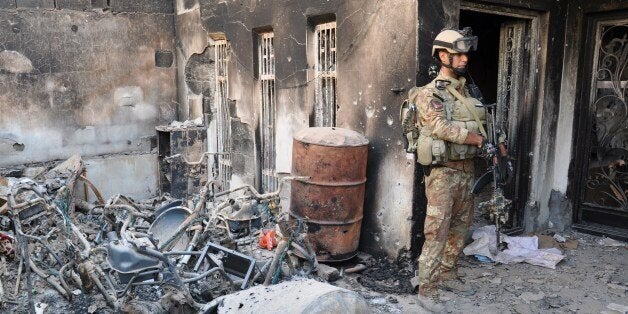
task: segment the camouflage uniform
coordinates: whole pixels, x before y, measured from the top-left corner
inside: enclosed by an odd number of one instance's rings
[[[457,260],[462,250],[464,242],[473,214],[473,199],[471,193],[473,181],[473,159],[467,159],[459,161],[449,161],[440,166],[432,166],[429,175],[425,175],[425,183],[427,202],[427,214],[424,226],[425,241],[418,261],[420,294],[431,294],[436,292],[437,284],[442,274],[455,272]],[[464,83],[464,78],[458,80],[440,75],[421,90],[416,101],[418,113],[421,124],[432,130],[432,135],[448,142],[459,144],[463,143],[469,131],[464,128],[451,123],[448,119],[456,98],[444,88],[437,88],[436,80],[447,81],[463,95],[468,96]]]

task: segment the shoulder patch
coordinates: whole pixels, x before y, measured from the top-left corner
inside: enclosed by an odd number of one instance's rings
[[[444,107],[443,103],[440,101],[436,99],[432,99],[430,103],[430,105],[434,110],[438,111],[442,111]]]

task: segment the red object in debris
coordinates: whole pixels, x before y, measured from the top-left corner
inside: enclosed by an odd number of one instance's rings
[[[0,239],[7,239],[5,240],[13,241],[14,239],[14,237],[8,234],[6,234],[2,232],[0,232]]]
[[[276,237],[276,231],[272,229],[270,230],[262,230],[261,235],[260,233],[259,243],[260,247],[267,248],[265,249],[271,250],[275,247],[276,247],[278,243]]]
[[[0,254],[6,255],[9,256],[14,254],[15,253],[14,246],[13,248],[14,237],[8,234],[7,234],[0,232]]]

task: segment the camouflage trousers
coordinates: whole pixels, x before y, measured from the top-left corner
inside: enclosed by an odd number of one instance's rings
[[[430,175],[425,177],[425,182],[427,202],[427,210],[424,228],[425,241],[423,245],[421,254],[418,260],[420,293],[430,293],[436,291],[437,284],[441,273],[455,270],[458,258],[462,250],[473,215],[473,198],[471,192],[473,181],[473,166],[472,161],[463,161],[464,171],[448,167],[437,167],[432,169]]]

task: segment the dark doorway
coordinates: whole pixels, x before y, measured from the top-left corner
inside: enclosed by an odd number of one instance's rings
[[[522,230],[523,212],[528,192],[528,180],[529,166],[527,162],[531,139],[531,129],[533,118],[531,114],[531,98],[526,98],[526,85],[530,80],[530,57],[529,48],[530,24],[529,20],[504,15],[493,14],[469,10],[460,10],[460,28],[471,27],[474,35],[478,36],[478,50],[470,55],[469,72],[468,80],[478,86],[482,92],[485,103],[497,103],[497,117],[501,127],[508,135],[508,144],[509,152],[515,159],[515,166],[516,174],[513,180],[504,187],[505,196],[513,202],[513,207],[510,213],[510,220],[505,226],[512,234]],[[477,168],[481,171],[487,169],[488,165],[482,161]],[[490,186],[484,188],[489,190]]]
[[[460,16],[460,28],[467,27],[471,27],[474,35],[478,36],[478,50],[471,53],[468,71],[470,76],[480,88],[484,97],[485,103],[495,103],[497,100],[497,90],[499,59],[500,37],[500,28],[503,23],[512,19],[509,17],[470,11],[461,11]]]

